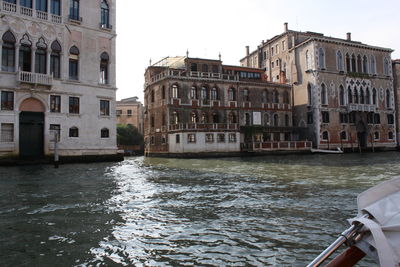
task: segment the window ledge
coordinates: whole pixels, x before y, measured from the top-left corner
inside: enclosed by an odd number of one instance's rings
[[[70,23],[80,25],[82,22],[82,17],[76,18],[69,17],[68,16],[69,20]]]
[[[99,119],[100,118],[110,119],[112,117],[109,115],[99,115]]]
[[[81,117],[81,114],[79,113],[80,114],[76,113],[68,113],[68,115],[66,116],[71,117]]]

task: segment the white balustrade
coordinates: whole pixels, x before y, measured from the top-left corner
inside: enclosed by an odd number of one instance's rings
[[[27,83],[36,84],[47,85],[51,86],[53,81],[53,77],[51,75],[36,73],[29,72],[23,71],[19,71],[17,74],[17,80],[22,83]]]

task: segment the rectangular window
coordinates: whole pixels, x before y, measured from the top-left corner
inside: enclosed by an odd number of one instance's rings
[[[188,143],[196,143],[196,135],[194,134],[189,134],[187,135],[188,141]]]
[[[51,12],[52,14],[60,16],[61,14],[60,0],[51,0]]]
[[[61,141],[60,140],[61,132],[61,128],[59,124],[50,124],[50,138],[54,143],[54,138],[56,133],[57,135],[57,142]]]
[[[206,134],[206,141],[207,143],[211,143],[214,142],[214,134],[210,133],[212,134]]]
[[[167,140],[166,135],[162,135],[161,138],[161,142],[162,144],[166,144],[167,142]]]
[[[286,50],[285,49],[285,40],[283,40],[282,43],[282,51]]]
[[[116,114],[117,116],[121,116],[122,112],[122,110],[116,110]]]
[[[10,123],[2,123],[1,126],[1,142],[14,142],[14,124]]]
[[[36,0],[36,10],[44,12],[47,12],[47,0]]]
[[[100,100],[100,115],[105,116],[109,116],[110,114],[110,104],[108,100]]]
[[[355,112],[351,112],[349,115],[349,123],[355,123],[356,122],[356,118],[355,114],[356,116]]]
[[[2,57],[1,70],[7,72],[14,72],[15,68],[15,49],[13,44],[8,43],[4,42],[2,46]]]
[[[79,0],[70,0],[70,19],[77,20],[79,21],[80,20],[79,13]]]
[[[341,113],[339,114],[340,116],[340,123],[348,123],[349,121],[349,115],[346,113]]]
[[[61,96],[55,95],[51,95],[50,98],[50,112],[60,113],[61,111]]]
[[[1,94],[1,110],[14,110],[14,92],[2,91]]]
[[[233,142],[232,143],[236,142],[236,134],[234,133],[230,133],[229,136],[229,142]]]
[[[225,142],[225,134],[217,134],[217,142]]]
[[[127,114],[128,116],[132,116],[132,110],[127,110]]]
[[[176,137],[176,142],[177,144],[180,143],[180,135],[178,134],[176,134],[175,139]]]
[[[50,57],[50,71],[54,78],[60,78],[60,55],[55,53],[52,53]]]
[[[32,0],[21,0],[20,3],[21,6],[29,8],[32,8]],[[10,1],[5,1],[8,2]],[[14,2],[15,4],[15,1]]]
[[[109,129],[105,128],[101,129],[101,138],[109,138]]]
[[[73,127],[69,129],[69,137],[79,137],[79,129],[77,127]]]
[[[329,112],[324,111],[320,113],[322,114],[322,122],[325,123],[329,123]]]
[[[77,97],[69,97],[69,113],[74,114],[79,114],[80,104],[79,102],[79,98]]]
[[[72,80],[78,80],[79,76],[78,75],[78,61],[79,60],[70,58],[69,61],[69,79]]]
[[[42,49],[38,49],[35,54],[35,72],[37,73],[46,74],[46,51]]]

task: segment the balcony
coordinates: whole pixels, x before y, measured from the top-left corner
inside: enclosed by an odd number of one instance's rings
[[[152,77],[151,76],[151,80],[150,84],[157,82],[168,77],[179,78],[184,78],[188,79],[192,78],[203,79],[223,80],[232,81],[238,81],[239,79],[238,75],[232,75],[216,73],[204,72],[193,71],[187,72],[183,70],[173,70],[169,69],[167,70],[162,72]],[[146,86],[149,85],[149,84],[146,84]]]
[[[348,104],[348,108],[349,112],[353,111],[368,112],[375,112],[376,108],[376,106],[375,105],[367,104]]]
[[[216,130],[233,130],[238,131],[240,126],[236,123],[229,124],[225,123],[180,123],[178,124],[172,124],[168,126],[168,130],[171,131],[197,131]]]
[[[21,83],[25,83],[37,85],[43,85],[52,87],[53,79],[52,75],[51,75],[36,73],[22,71],[18,71],[17,74],[17,81]]]
[[[0,0],[0,9],[2,12],[13,13],[28,17],[33,17],[43,21],[49,21],[53,23],[60,24],[62,23],[62,17],[55,14],[49,14],[51,13],[41,11],[27,7],[22,6],[18,4],[15,4]]]

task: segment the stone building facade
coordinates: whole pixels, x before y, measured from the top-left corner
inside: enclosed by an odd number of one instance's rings
[[[30,1],[0,0],[0,45],[1,61],[0,82],[1,99],[0,122],[0,157],[17,156],[35,158],[53,154],[55,134],[58,134],[59,146],[59,155],[64,156],[117,155],[116,137],[115,98],[116,93],[115,72],[115,7],[115,0],[90,0],[86,1],[72,0],[67,1],[53,0],[34,0]]]
[[[116,102],[116,109],[117,123],[119,124],[123,124],[127,125],[129,124],[137,128],[139,132],[143,134],[143,107],[142,102],[138,101],[138,97],[130,97],[132,98],[121,99],[121,100]]]
[[[394,87],[395,103],[396,119],[397,145],[399,148],[400,146],[400,136],[399,132],[400,118],[399,114],[400,112],[400,59],[397,59],[392,61],[393,78],[394,82]]]
[[[314,147],[328,149],[339,147],[346,149],[390,149],[396,146],[395,110],[392,67],[391,63],[391,49],[378,47],[351,40],[351,33],[347,34],[346,39],[327,37],[320,33],[291,31],[285,22],[284,33],[264,42],[252,53],[246,47],[246,56],[241,61],[242,66],[256,67],[263,68],[270,81],[280,81],[293,85],[294,113],[294,122],[296,126],[303,126],[308,129],[301,134],[312,140]]]
[[[145,154],[150,156],[155,155],[161,156],[188,155],[231,155],[251,151],[298,150],[306,150],[310,148],[310,143],[296,141],[298,137],[295,133],[292,123],[292,89],[290,85],[268,82],[262,69],[223,65],[221,59],[217,60],[183,57],[166,58],[148,67],[145,73],[144,123],[145,135]]]

